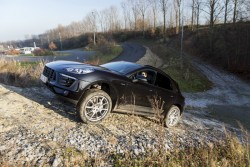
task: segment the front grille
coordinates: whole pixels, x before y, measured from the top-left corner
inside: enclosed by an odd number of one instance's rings
[[[55,81],[56,79],[56,72],[52,69],[46,66],[45,67],[43,73],[44,76],[48,77],[48,81],[49,80]]]
[[[59,79],[58,80],[59,84],[66,87],[70,87],[75,81],[76,79],[72,77],[62,74],[59,74]]]

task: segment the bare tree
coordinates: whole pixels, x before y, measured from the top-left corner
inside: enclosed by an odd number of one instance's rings
[[[106,32],[109,30],[109,10],[107,9],[105,9],[101,11],[101,13],[103,20],[102,19],[103,23],[103,31]]]
[[[205,3],[205,7],[207,7],[207,11],[206,9],[202,9],[205,13],[209,15],[209,24],[210,28],[213,28],[214,27],[214,23],[218,20],[220,15],[222,12],[224,8],[221,4],[221,0],[209,0],[209,2]]]
[[[192,0],[192,7],[191,5],[192,9],[191,20],[191,29],[193,32],[194,28],[194,22],[195,8],[195,0]]]
[[[191,6],[192,10],[191,19],[191,28],[193,32],[194,28],[195,23],[196,24],[196,28],[197,30],[199,25],[200,9],[202,2],[201,0],[192,0],[192,4]]]
[[[180,10],[181,6],[181,0],[174,0],[174,6],[176,17],[176,34],[178,34],[180,30],[181,20],[180,16],[181,14],[180,15],[181,11],[180,12],[181,8]]]
[[[124,24],[124,28],[126,31],[127,27],[128,15],[128,5],[124,0],[121,4],[121,5],[123,12]]]
[[[93,33],[94,37],[93,35],[93,42],[95,46],[96,44],[96,34],[97,28],[96,21],[97,15],[97,11],[93,11],[91,12],[92,14],[92,19],[93,29]]]
[[[238,4],[239,0],[233,0],[233,7],[234,5],[233,10],[233,23],[236,23],[237,12]]]
[[[224,18],[224,24],[228,23],[227,22],[228,10],[230,0],[224,0],[225,9]]]
[[[143,36],[145,36],[145,14],[147,10],[148,6],[148,1],[142,0],[138,0],[137,2],[138,10],[140,14],[142,17],[142,24],[143,28],[142,26],[143,30]]]
[[[198,31],[199,26],[199,22],[200,12],[201,3],[203,3],[199,0],[194,0],[196,1],[195,4],[196,12],[195,10],[196,20],[196,28]]]
[[[174,2],[173,6],[174,4],[175,18],[175,33],[178,34],[178,8],[176,3]]]
[[[104,28],[105,16],[105,11],[103,10],[97,13],[97,19],[100,26],[100,28],[101,32],[105,32]]]
[[[159,0],[160,6],[163,16],[163,32],[165,38],[166,32],[166,21],[167,7],[167,1],[169,0]]]
[[[137,28],[137,24],[138,16],[139,12],[136,0],[128,0],[130,5],[131,5],[131,8],[134,19],[134,29],[136,32]]]
[[[153,17],[153,25],[154,31],[156,29],[156,25],[158,12],[158,4],[157,0],[149,0],[150,6],[152,11]]]
[[[233,23],[237,23],[236,22],[239,18],[240,16],[241,18],[242,20],[245,14],[246,16],[249,15],[249,7],[250,3],[249,0],[232,0],[233,4]],[[246,12],[246,14],[243,13]]]
[[[204,10],[209,16],[209,25],[210,29],[209,34],[210,50],[210,54],[213,54],[214,48],[214,25],[217,20],[218,20],[219,16],[223,10],[223,6],[221,6],[221,0],[210,0],[209,3],[204,4],[208,7],[208,11],[207,12]]]
[[[169,27],[172,28],[173,28],[174,23],[173,22],[173,16],[172,7],[170,10],[170,18],[169,25],[170,23]]]
[[[246,0],[246,7],[248,14],[249,17],[250,9],[250,0]]]
[[[116,31],[116,30],[120,29],[119,20],[118,22],[118,17],[119,17],[117,8],[114,6],[112,6],[108,9],[109,13],[108,11],[109,16],[108,14],[109,18],[108,16],[109,20],[108,18],[109,22],[109,28],[110,32]]]

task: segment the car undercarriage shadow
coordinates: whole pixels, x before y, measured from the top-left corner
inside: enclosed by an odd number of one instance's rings
[[[41,105],[48,109],[52,110],[56,113],[68,119],[77,123],[82,123],[81,119],[78,116],[75,105],[56,95],[44,86],[38,87],[23,88],[12,86],[1,84],[3,87],[24,97]],[[147,116],[135,115],[135,116],[153,123],[160,124],[159,120],[152,116]],[[134,114],[121,113],[116,111],[112,111],[112,113],[118,113],[124,115],[130,115],[132,116]]]

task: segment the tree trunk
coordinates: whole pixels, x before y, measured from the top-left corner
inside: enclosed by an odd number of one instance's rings
[[[213,36],[214,22],[215,6],[215,0],[210,0],[210,23],[209,28],[210,26],[209,35],[209,44],[210,42],[209,46],[210,44],[209,49],[210,49],[209,54],[211,55],[213,54],[214,46],[214,42],[213,38],[214,34]]]
[[[180,32],[181,22],[181,8],[180,10],[181,4],[181,0],[180,0],[178,6],[178,16],[179,22],[178,26],[179,24],[178,29],[178,34]]]
[[[213,28],[214,24],[214,16],[215,8],[214,10],[215,5],[215,1],[213,0],[211,0],[210,3],[210,28]]]
[[[198,32],[199,24],[199,14],[200,10],[199,12],[200,8],[200,4],[197,4],[197,19],[196,17],[197,21],[196,19],[197,23],[196,21],[196,28]]]
[[[145,18],[144,14],[142,15],[143,21],[143,37],[145,37]]]
[[[163,16],[164,22],[163,30],[164,38],[165,40],[166,32],[166,12],[164,10],[163,14],[164,12]]]
[[[192,0],[192,10],[191,23],[191,29],[193,32],[194,28],[194,0]]]
[[[228,13],[227,9],[228,11],[228,6],[229,0],[225,0],[225,9],[224,20],[224,24],[228,23],[227,22],[227,11]]]
[[[237,8],[237,4],[238,0],[234,0],[234,5],[233,18],[233,23],[237,23],[236,22]]]
[[[176,34],[180,33],[179,32],[178,23],[178,11],[175,11],[175,13],[176,19],[175,17],[176,25]]]

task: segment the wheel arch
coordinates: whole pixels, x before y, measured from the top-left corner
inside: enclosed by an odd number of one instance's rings
[[[180,109],[180,113],[182,116],[183,110],[184,112],[183,106],[177,103],[175,104],[172,105],[179,107],[178,108]]]
[[[117,91],[113,85],[112,84],[112,83],[106,81],[100,80],[95,82],[94,82],[87,86],[81,95],[81,97],[80,97],[78,102],[77,103],[77,107],[79,107],[83,99],[85,94],[86,94],[87,90],[94,89],[98,89],[102,90],[107,93],[110,97],[112,101],[112,109],[116,106],[117,98],[118,98]]]

